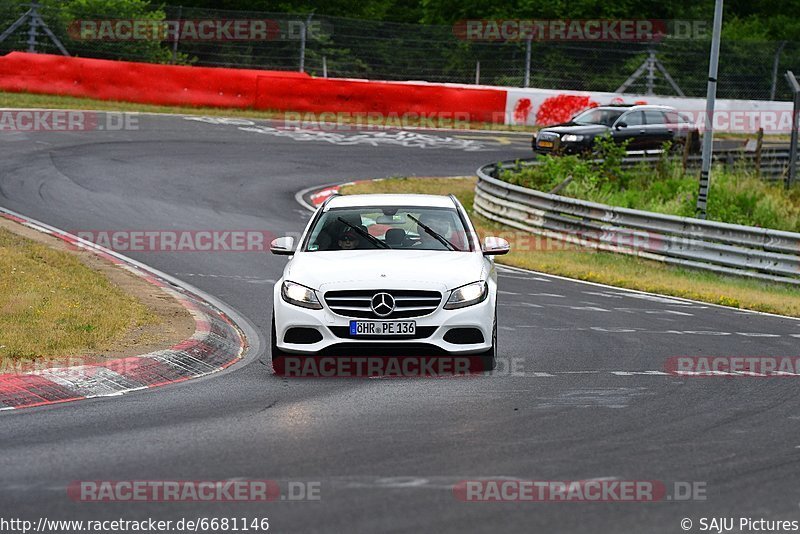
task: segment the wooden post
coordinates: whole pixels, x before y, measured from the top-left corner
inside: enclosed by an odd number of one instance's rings
[[[755,162],[755,167],[756,177],[760,177],[761,173],[762,149],[764,132],[763,128],[759,128],[757,135],[756,147]]]
[[[688,165],[688,161],[694,139],[695,131],[691,129],[687,134],[685,138],[683,149],[682,160],[682,168],[685,174]]]

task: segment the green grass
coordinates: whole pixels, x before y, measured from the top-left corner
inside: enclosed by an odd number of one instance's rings
[[[676,158],[663,157],[655,169],[643,167],[623,171],[613,159],[597,164],[577,156],[553,157],[543,157],[541,166],[523,168],[519,171],[505,171],[501,178],[511,183],[547,192],[571,177],[572,181],[558,192],[562,195],[622,207],[687,217],[695,217],[699,182],[697,176],[685,174]],[[800,231],[800,183],[787,192],[781,181],[771,182],[757,178],[753,170],[742,166],[731,169],[720,166],[712,170],[706,218],[715,221],[796,232]]]
[[[70,356],[101,348],[123,337],[130,329],[157,321],[156,317],[136,299],[115,286],[102,274],[86,266],[73,254],[57,250],[0,228],[0,357],[14,360],[47,357]]]
[[[472,218],[481,237],[488,235],[498,235],[509,240],[512,246],[512,253],[497,258],[499,263],[572,278],[739,308],[800,317],[800,288],[745,278],[725,276],[703,271],[679,268],[631,256],[596,251],[545,238],[541,238],[503,226],[472,213]],[[398,178],[357,184],[342,188],[342,194],[374,193],[402,193],[455,194],[468,210],[472,211],[476,178]]]

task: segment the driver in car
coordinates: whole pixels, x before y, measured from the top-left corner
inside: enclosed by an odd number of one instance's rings
[[[341,250],[353,250],[359,247],[360,242],[360,238],[358,234],[351,228],[347,228],[339,239],[338,244]]]

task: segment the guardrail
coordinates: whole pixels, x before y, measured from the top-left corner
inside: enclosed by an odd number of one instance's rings
[[[502,162],[481,167],[478,171],[474,208],[476,212],[487,218],[531,233],[596,249],[632,255],[676,265],[713,271],[718,273],[745,276],[800,285],[800,233],[796,233],[681,217],[617,207],[550,194],[514,185],[498,179],[498,170],[514,168],[518,162]]]
[[[758,169],[760,177],[771,180],[784,179],[788,172],[790,157],[789,145],[764,147],[760,155],[753,151],[747,151],[741,148],[715,149],[712,155],[712,161],[716,164],[721,164],[731,167],[741,165],[745,168]],[[629,169],[639,165],[654,166],[660,162],[661,158],[659,154],[639,153],[630,153],[622,162],[622,168]],[[686,169],[699,170],[701,166],[702,156],[698,154],[692,154],[686,160]],[[530,164],[535,165],[534,160],[530,160]]]

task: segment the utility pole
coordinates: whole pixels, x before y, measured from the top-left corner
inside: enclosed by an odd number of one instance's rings
[[[527,88],[530,86],[530,74],[531,56],[532,40],[532,36],[529,36],[526,42],[525,68],[524,77],[524,87]]]
[[[647,62],[648,64],[647,71],[648,69],[647,78],[647,95],[654,95],[655,79],[655,71],[656,57],[654,49],[650,49],[648,54],[648,58]]]
[[[770,100],[773,101],[775,100],[777,81],[778,72],[781,53],[786,44],[786,41],[781,41],[776,51],[774,59],[772,74],[772,81],[770,95]]]
[[[706,219],[713,146],[713,120],[715,105],[719,56],[723,7],[723,0],[716,0],[715,7],[707,89],[706,112],[702,151],[702,164],[697,203],[697,218]]]
[[[787,71],[785,76],[791,87],[793,94],[793,106],[792,123],[789,167],[787,177],[785,182],[785,186],[788,191],[796,177],[798,146],[798,129],[800,121],[800,85],[792,71]]]
[[[305,53],[307,37],[308,27],[310,23],[313,16],[313,12],[309,14],[302,28],[301,37],[300,60],[299,72],[305,72]]]
[[[173,40],[172,59],[172,63],[175,64],[177,63],[177,59],[179,40],[181,31],[182,9],[182,5],[178,7],[177,26],[175,30],[175,35]]]

